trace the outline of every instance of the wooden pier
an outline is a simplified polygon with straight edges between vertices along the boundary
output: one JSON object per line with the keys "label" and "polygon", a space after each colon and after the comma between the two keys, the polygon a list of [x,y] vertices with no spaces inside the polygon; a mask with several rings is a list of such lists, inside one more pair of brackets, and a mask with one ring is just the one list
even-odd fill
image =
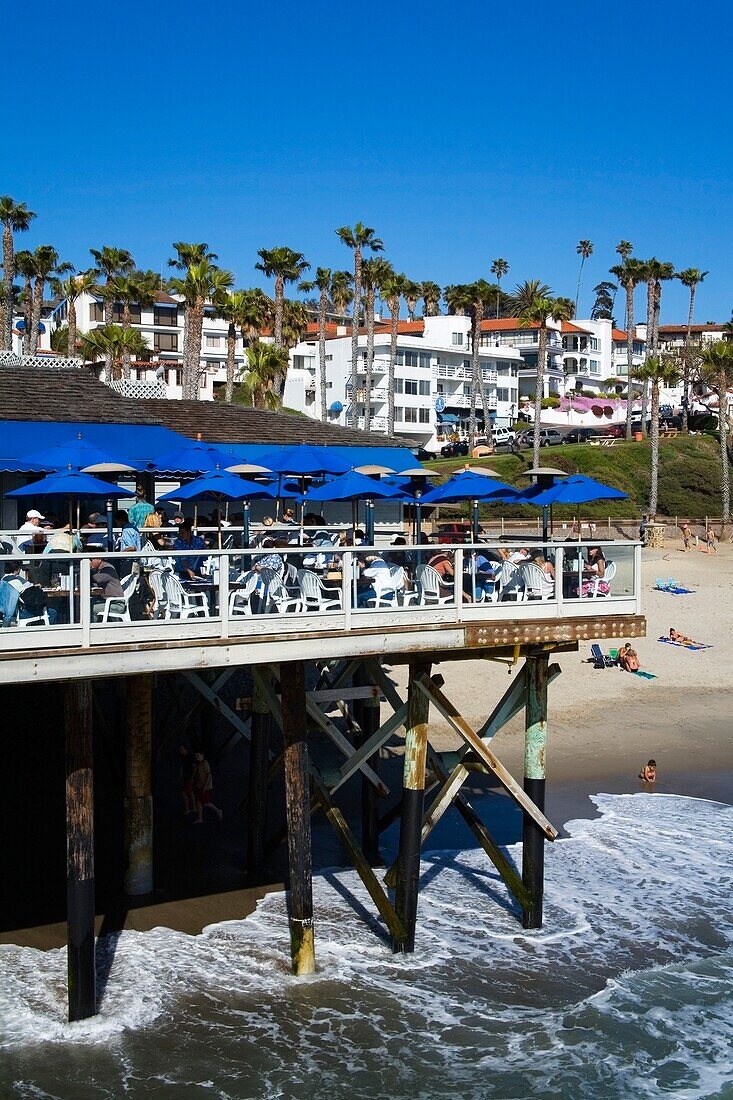
{"label": "wooden pier", "polygon": [[[171,622],[95,623],[87,612],[90,591],[88,557],[78,556],[80,612],[74,623],[35,630],[5,630],[0,637],[0,680],[7,699],[14,685],[53,682],[65,684],[69,1018],[75,1021],[96,1012],[94,961],[95,869],[92,682],[115,680],[125,693],[124,893],[140,897],[152,892],[155,842],[151,772],[156,741],[154,693],[156,677],[176,677],[197,695],[199,714],[216,715],[232,740],[250,742],[248,788],[242,791],[248,881],[259,882],[269,853],[286,841],[289,867],[289,915],[293,972],[307,975],[317,967],[318,925],[312,899],[311,816],[321,810],[351,858],[398,952],[419,948],[419,887],[421,847],[444,814],[454,807],[504,881],[528,930],[541,927],[544,883],[544,845],[559,835],[543,812],[549,735],[549,689],[561,670],[552,658],[590,640],[639,638],[645,631],[639,591],[638,547],[627,544],[631,579],[614,599],[564,599],[560,584],[555,600],[466,604],[459,593],[451,604],[359,610],[344,581],[342,608],[332,611],[230,618],[227,569],[222,569],[217,602],[224,614]],[[487,700],[485,722],[476,730],[463,717],[460,701],[447,698],[437,664],[457,660],[504,662],[515,671],[501,699]],[[466,780],[476,770],[492,776],[523,812],[522,867],[515,867],[462,791]],[[512,777],[490,745],[494,736],[512,717],[525,716],[524,776]],[[379,767],[380,749],[404,735],[402,792],[387,810],[387,787]],[[439,754],[429,742],[429,721],[433,710],[445,718],[464,746],[454,759]],[[337,797],[350,778],[359,775],[361,836],[350,826]],[[223,691],[230,677],[247,667],[254,685],[246,709],[236,710]],[[379,835],[399,818],[399,849],[394,867],[380,869]],[[283,781],[286,830],[273,832],[268,822],[269,786]],[[327,739],[340,758],[338,766],[319,769],[308,748],[316,730]],[[404,698],[385,671],[383,663],[408,665],[408,691]],[[457,576],[466,548],[454,547]]]}

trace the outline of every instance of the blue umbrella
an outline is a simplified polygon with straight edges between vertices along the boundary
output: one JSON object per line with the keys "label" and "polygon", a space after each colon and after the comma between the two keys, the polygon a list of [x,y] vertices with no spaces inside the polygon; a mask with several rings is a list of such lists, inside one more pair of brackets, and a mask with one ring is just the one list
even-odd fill
{"label": "blue umbrella", "polygon": [[[381,482],[355,470],[351,471],[316,488],[309,490],[305,497],[305,501],[351,501],[355,503],[360,500],[371,501],[375,499],[391,499],[399,502],[411,498],[404,490]],[[370,509],[367,513],[367,526],[373,542],[373,515]]]}
{"label": "blue umbrella", "polygon": [[548,488],[542,489],[535,484],[522,492],[516,503],[530,503],[542,507],[554,504],[564,504],[587,503],[592,501],[610,499],[608,500],[628,499],[628,494],[583,475],[572,475]]}
{"label": "blue umbrella", "polygon": [[201,473],[218,469],[224,470],[234,462],[233,456],[203,441],[197,440],[189,443],[152,461],[151,464],[157,472],[176,473]]}
{"label": "blue umbrella", "polygon": [[30,456],[31,460],[41,466],[51,470],[60,470],[70,467],[90,473],[123,472],[130,472],[138,468],[127,462],[122,462],[84,439],[79,434],[76,438],[56,444]]}
{"label": "blue umbrella", "polygon": [[132,491],[91,476],[78,470],[68,468],[49,475],[38,481],[21,487],[5,494],[9,497],[42,496],[68,496],[83,499],[103,497],[135,496]]}
{"label": "blue umbrella", "polygon": [[455,503],[468,500],[472,501],[472,534],[474,543],[478,541],[478,502],[513,502],[519,495],[519,491],[493,477],[467,470],[457,473],[446,482],[423,496],[421,504]]}
{"label": "blue umbrella", "polygon": [[262,465],[278,473],[302,476],[319,476],[325,474],[341,475],[351,470],[350,462],[330,448],[301,444],[284,448],[280,451],[268,452],[260,458]]}
{"label": "blue umbrella", "polygon": [[[243,543],[249,545],[249,502],[253,499],[276,499],[278,494],[274,485],[253,483],[223,469],[216,469],[206,473],[189,483],[160,497],[162,501],[197,500],[213,499],[218,501],[227,500],[243,500]],[[219,511],[219,544],[221,541],[221,515]]]}

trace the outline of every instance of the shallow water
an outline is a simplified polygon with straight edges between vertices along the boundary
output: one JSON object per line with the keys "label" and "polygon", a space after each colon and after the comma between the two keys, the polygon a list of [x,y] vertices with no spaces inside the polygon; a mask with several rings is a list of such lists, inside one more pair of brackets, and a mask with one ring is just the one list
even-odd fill
{"label": "shallow water", "polygon": [[65,952],[0,947],[0,1096],[69,1098],[167,1096],[240,1098],[441,1097],[733,1097],[733,807],[677,795],[600,795],[595,798],[601,817],[568,823],[569,838],[548,846],[545,928],[525,934],[503,886],[481,852],[434,852],[424,860],[416,955],[396,957],[354,872],[329,873],[314,882],[318,974],[307,980],[290,976],[285,898],[270,894],[251,917],[210,927],[197,938],[161,928],[149,933],[126,932],[107,943],[107,980],[99,1017],[73,1026],[65,1022]]}

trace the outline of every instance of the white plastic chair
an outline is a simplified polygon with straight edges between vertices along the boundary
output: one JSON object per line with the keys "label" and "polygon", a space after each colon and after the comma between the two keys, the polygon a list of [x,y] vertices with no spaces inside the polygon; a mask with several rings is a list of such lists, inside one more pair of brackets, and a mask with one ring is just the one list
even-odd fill
{"label": "white plastic chair", "polygon": [[148,572],[147,577],[148,582],[155,597],[155,618],[168,618],[168,604],[164,581],[164,572],[159,569],[153,569]]}
{"label": "white plastic chair", "polygon": [[545,600],[553,598],[555,586],[553,579],[534,562],[526,562],[521,564],[519,568],[523,578],[525,587],[525,598],[530,600],[534,599]]}
{"label": "white plastic chair", "polygon": [[342,610],[341,589],[326,589],[317,575],[306,569],[298,570],[298,580],[301,588],[303,610],[310,611],[310,610],[325,611],[333,609]]}
{"label": "white plastic chair", "polygon": [[187,592],[183,587],[178,577],[171,573],[164,573],[163,577],[168,608],[167,618],[176,617],[182,619],[197,617],[209,617],[209,608],[207,594],[203,592]]}
{"label": "white plastic chair", "polygon": [[604,598],[608,594],[599,591],[600,582],[610,583],[616,573],[616,563],[608,559],[605,564],[604,576],[600,577],[596,576],[593,581],[592,587],[589,593],[590,598]]}
{"label": "white plastic chair", "polygon": [[230,593],[229,602],[229,617],[233,618],[245,616],[250,616],[254,613],[251,602],[260,582],[260,576],[255,570],[244,575],[241,581],[242,587]]}
{"label": "white plastic chair", "polygon": [[499,579],[499,599],[522,601],[525,599],[525,593],[523,577],[517,566],[508,561],[503,561]]}
{"label": "white plastic chair", "polygon": [[425,564],[419,566],[416,572],[416,580],[418,588],[418,603],[422,606],[434,605],[432,606],[444,605],[452,602],[453,597],[452,593],[441,593],[441,586],[448,587],[442,581],[439,573],[431,565]]}
{"label": "white plastic chair", "polygon": [[108,597],[104,599],[103,606],[95,613],[95,620],[102,623],[113,622],[131,622],[129,603],[138,582],[138,573],[131,573],[121,581],[123,592],[123,597]]}

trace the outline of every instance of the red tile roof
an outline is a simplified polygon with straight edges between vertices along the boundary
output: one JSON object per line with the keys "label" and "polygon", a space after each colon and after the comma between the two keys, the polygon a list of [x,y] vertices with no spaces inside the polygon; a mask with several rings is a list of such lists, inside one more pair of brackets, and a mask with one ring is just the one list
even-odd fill
{"label": "red tile roof", "polygon": [[578,326],[570,322],[562,322],[561,327],[561,333],[576,333],[588,335],[594,335],[591,331]]}
{"label": "red tile roof", "polygon": [[[693,324],[691,327],[691,332],[699,334],[705,332],[720,332],[725,331],[725,325],[714,323],[708,324]],[[665,333],[674,334],[684,334],[687,330],[687,325],[659,325],[659,334]]]}

